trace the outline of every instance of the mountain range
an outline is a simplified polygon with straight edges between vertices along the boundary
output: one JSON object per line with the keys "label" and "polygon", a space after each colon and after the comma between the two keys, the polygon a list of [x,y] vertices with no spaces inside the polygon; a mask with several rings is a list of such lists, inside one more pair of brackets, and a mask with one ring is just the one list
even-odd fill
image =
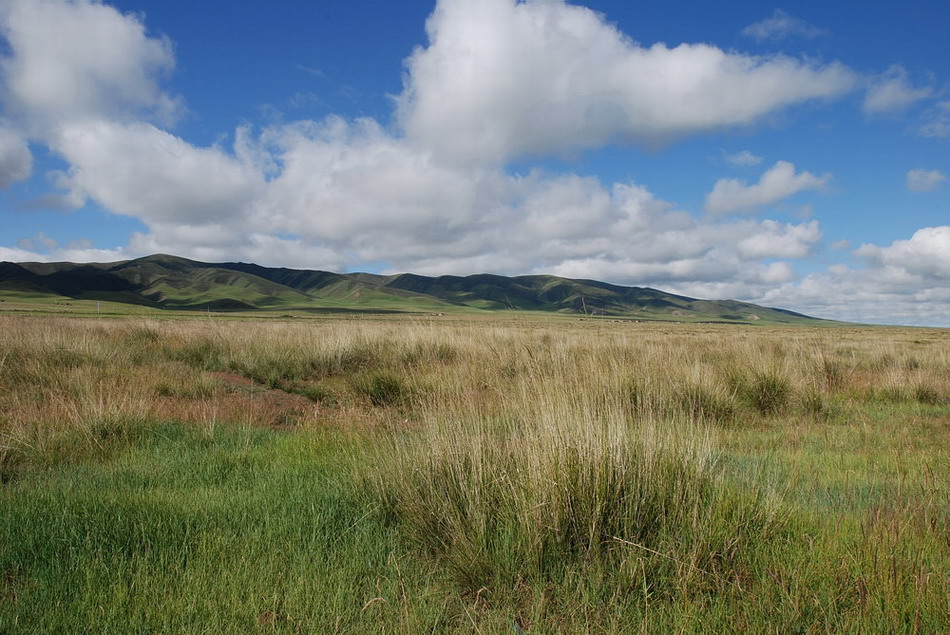
{"label": "mountain range", "polygon": [[649,288],[620,286],[592,280],[563,278],[547,275],[502,276],[489,274],[432,277],[410,274],[383,275],[265,267],[246,263],[204,263],[170,255],[158,254],[136,259],[110,263],[22,263],[0,262],[0,297],[90,300],[122,303],[166,309],[232,311],[301,310],[319,312],[340,311],[442,313],[497,311],[535,311],[590,316],[611,316],[625,319],[797,324],[823,321],[786,310],[729,300],[718,301],[694,299]]}

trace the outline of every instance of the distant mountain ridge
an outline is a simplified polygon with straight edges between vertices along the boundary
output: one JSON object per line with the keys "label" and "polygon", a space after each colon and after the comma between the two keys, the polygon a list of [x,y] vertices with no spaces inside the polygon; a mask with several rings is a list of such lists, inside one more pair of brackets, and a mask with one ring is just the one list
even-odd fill
{"label": "distant mountain ridge", "polygon": [[785,310],[729,300],[700,300],[643,287],[626,287],[592,280],[563,278],[549,275],[528,275],[511,277],[489,274],[432,277],[413,274],[382,275],[363,273],[342,274],[323,271],[265,267],[246,263],[204,263],[162,253],[136,259],[111,263],[22,263],[0,262],[0,297],[4,292],[124,303],[167,309],[209,309],[219,311],[282,310],[408,312],[511,311],[535,311],[654,320],[707,321],[738,323],[806,323],[823,321]]}

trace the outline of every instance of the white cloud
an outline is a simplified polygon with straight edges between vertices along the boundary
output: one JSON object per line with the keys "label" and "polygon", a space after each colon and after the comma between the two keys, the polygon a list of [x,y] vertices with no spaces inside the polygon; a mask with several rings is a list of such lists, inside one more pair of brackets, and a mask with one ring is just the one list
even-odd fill
{"label": "white cloud", "polygon": [[32,173],[32,155],[26,142],[17,132],[6,127],[0,126],[0,189],[5,189],[16,182],[28,179]]}
{"label": "white cloud", "polygon": [[736,247],[740,255],[747,260],[754,260],[776,258],[783,258],[800,259],[810,255],[815,244],[822,237],[817,220],[797,225],[784,225],[772,220],[767,220],[762,222],[760,231],[738,242]]}
{"label": "white cloud", "polygon": [[875,269],[854,269],[846,267],[831,267],[827,271],[811,273],[799,282],[777,286],[762,294],[747,299],[767,306],[794,307],[797,311],[824,318],[867,323],[921,325],[950,327],[950,285],[920,285],[917,280],[895,278],[890,273]]}
{"label": "white cloud", "polygon": [[[14,0],[2,18],[11,53],[2,62],[8,101],[71,166],[56,188],[67,192],[38,202],[77,206],[87,196],[112,212],[142,219],[149,233],[133,236],[128,252],[170,251],[200,257],[253,257],[269,263],[315,266],[386,262],[397,268],[442,272],[484,269],[510,273],[549,269],[571,261],[629,258],[629,247],[639,252],[632,261],[641,269],[654,260],[658,271],[682,279],[686,271],[733,271],[758,249],[754,239],[712,268],[704,265],[719,243],[732,246],[762,233],[762,240],[786,240],[775,227],[754,223],[703,225],[700,238],[696,220],[633,184],[606,186],[589,176],[507,175],[502,167],[508,158],[528,152],[566,151],[601,144],[618,135],[648,139],[753,121],[764,114],[801,100],[837,95],[851,82],[851,72],[838,65],[815,67],[786,58],[755,58],[729,54],[708,45],[641,48],[589,10],[559,2],[488,0],[476,5],[455,0],[441,1],[428,24],[432,43],[409,58],[405,93],[398,102],[407,137],[395,136],[370,119],[349,122],[339,118],[272,127],[255,139],[248,128],[236,130],[234,148],[198,148],[142,119],[172,111],[177,101],[161,91],[159,78],[175,65],[169,42],[149,36],[139,20],[90,0],[61,0],[42,3]],[[467,110],[456,108],[466,95],[435,103],[467,67],[469,86],[484,98]],[[481,159],[475,166],[446,161],[446,157]],[[57,40],[49,49],[35,44],[46,37]],[[523,109],[539,108],[554,118],[536,116]],[[447,116],[451,135],[441,134]]]}
{"label": "white cloud", "polygon": [[37,253],[31,250],[20,247],[15,248],[0,246],[0,261],[17,262],[26,262],[47,261],[49,257]]}
{"label": "white cloud", "polygon": [[7,42],[10,54],[0,60],[0,68],[4,81],[4,100],[9,113],[25,120],[34,134],[42,135],[64,123],[92,117],[125,118],[146,115],[167,123],[174,117],[180,106],[178,100],[164,93],[159,86],[158,79],[175,66],[172,48],[168,40],[148,36],[143,25],[136,17],[122,14],[113,8],[93,0],[8,0],[4,12],[0,14],[0,32]]}
{"label": "white cloud", "polygon": [[74,186],[69,174],[60,170],[50,170],[45,174],[47,181],[57,190],[53,192],[47,192],[35,198],[27,200],[18,206],[24,211],[48,210],[65,212],[74,211],[83,207],[86,202],[86,195]]}
{"label": "white cloud", "polygon": [[[76,177],[95,197],[136,208],[136,215],[148,222],[149,232],[135,236],[127,250],[132,253],[169,251],[203,260],[251,260],[265,264],[348,270],[368,262],[385,262],[389,270],[437,274],[485,271],[508,274],[549,272],[580,275],[609,274],[617,282],[659,286],[729,278],[755,288],[795,277],[789,263],[761,263],[767,259],[798,259],[808,254],[821,236],[816,222],[790,226],[770,221],[712,222],[698,219],[653,196],[646,188],[633,184],[605,185],[595,178],[537,173],[510,175],[497,168],[468,168],[435,162],[431,153],[409,146],[370,120],[351,122],[332,117],[321,124],[295,124],[266,130],[257,141],[245,138],[246,152],[255,156],[268,147],[281,158],[282,171],[249,193],[240,213],[218,214],[219,205],[210,205],[211,213],[167,214],[168,201],[147,191],[131,201],[142,169],[137,167],[119,191],[96,189],[100,180],[89,177],[98,161],[76,159]],[[153,152],[141,160],[161,172],[164,160]],[[247,165],[231,158],[225,171],[247,169]],[[181,199],[182,209],[196,210],[195,201]],[[195,180],[208,183],[203,171]]]}
{"label": "white cloud", "polygon": [[501,163],[513,157],[578,151],[616,141],[660,142],[676,137],[730,126],[750,124],[775,111],[807,100],[837,97],[852,88],[855,74],[840,64],[819,65],[782,56],[756,57],[726,52],[705,44],[641,47],[593,11],[558,0],[518,2],[514,0],[441,0],[427,23],[430,46],[417,49],[406,62],[405,90],[397,99],[399,120],[410,141],[434,150],[440,157]]}
{"label": "white cloud", "polygon": [[121,248],[111,249],[97,249],[92,246],[92,241],[85,239],[78,239],[71,241],[67,246],[63,247],[56,241],[42,232],[38,232],[33,237],[21,237],[14,248],[0,246],[0,261],[23,262],[60,262],[64,261],[81,262],[111,262],[126,259],[130,257],[127,251]]}
{"label": "white cloud", "polygon": [[[397,257],[403,250],[424,251],[427,238],[463,232],[473,223],[489,223],[496,200],[507,198],[508,182],[495,170],[458,168],[436,161],[428,151],[414,148],[389,134],[376,121],[365,119],[351,123],[335,116],[319,124],[310,122],[273,129],[265,133],[265,140],[279,151],[283,170],[269,185],[267,208],[276,223],[292,233],[317,241],[336,244],[347,250],[364,248],[381,256],[388,249]],[[438,241],[430,249],[439,249]]]}
{"label": "white cloud", "polygon": [[950,226],[939,226],[919,229],[910,239],[896,241],[886,248],[870,244],[862,245],[855,253],[881,268],[934,280],[941,280],[945,283],[950,283]]}
{"label": "white cloud", "polygon": [[257,197],[263,185],[263,178],[256,170],[217,148],[197,148],[175,136],[144,123],[118,123],[107,121],[88,121],[65,127],[55,144],[71,165],[68,182],[72,189],[90,196],[114,213],[137,217],[146,222],[168,222],[193,223],[225,220],[240,216],[247,205]]}
{"label": "white cloud", "polygon": [[824,35],[825,31],[814,26],[802,19],[791,15],[781,9],[776,9],[772,16],[748,26],[742,30],[743,35],[753,38],[758,41],[773,40],[782,40],[788,37],[796,36],[810,39]]}
{"label": "white cloud", "polygon": [[927,115],[928,121],[920,127],[919,132],[921,136],[940,139],[950,138],[950,101],[944,101],[938,103]]}
{"label": "white cloud", "polygon": [[774,204],[804,190],[819,190],[827,185],[831,178],[830,173],[819,177],[807,172],[796,173],[794,164],[784,161],[778,161],[773,167],[763,174],[759,182],[753,185],[747,185],[745,181],[737,179],[720,179],[706,198],[705,209],[712,214],[724,214],[754,210],[761,207]]}
{"label": "white cloud", "polygon": [[28,250],[45,249],[47,250],[56,248],[58,244],[55,240],[48,236],[43,231],[38,231],[34,237],[24,237],[17,241],[17,248]]}
{"label": "white cloud", "polygon": [[947,177],[938,170],[914,169],[907,172],[907,186],[910,191],[917,192],[929,192],[937,190]]}
{"label": "white cloud", "polygon": [[748,167],[760,164],[763,160],[763,157],[754,154],[748,150],[743,150],[737,153],[731,154],[723,152],[723,158],[729,163],[742,167]]}
{"label": "white cloud", "polygon": [[841,265],[832,266],[827,271],[811,273],[799,282],[782,285],[768,290],[752,301],[778,306],[794,307],[803,312],[834,319],[891,324],[926,325],[950,327],[950,226],[921,228],[909,239],[895,241],[887,247],[865,244],[855,252],[867,262],[867,268],[857,268]]}
{"label": "white cloud", "polygon": [[910,83],[906,69],[898,65],[894,65],[881,75],[870,80],[863,104],[864,111],[869,114],[878,114],[898,112],[921,100],[932,96],[934,92],[931,87],[916,88]]}

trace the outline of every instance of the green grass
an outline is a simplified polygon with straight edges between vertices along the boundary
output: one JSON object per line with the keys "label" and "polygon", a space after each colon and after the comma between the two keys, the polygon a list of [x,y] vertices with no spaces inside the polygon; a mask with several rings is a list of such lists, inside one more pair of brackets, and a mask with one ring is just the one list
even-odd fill
{"label": "green grass", "polygon": [[0,619],[1,632],[75,632],[91,628],[97,632],[236,632],[254,630],[345,632],[376,630],[437,630],[446,623],[445,597],[431,586],[433,579],[427,569],[400,563],[399,538],[354,493],[347,464],[359,453],[352,441],[329,434],[284,435],[259,429],[219,429],[210,435],[181,425],[167,424],[103,462],[86,462],[23,474],[15,483],[5,486],[0,499],[0,592],[4,598]]}
{"label": "green grass", "polygon": [[[942,624],[941,578],[929,573],[922,592],[913,582],[924,571],[941,571],[939,533],[921,542],[922,520],[898,509],[874,509],[867,522],[836,526],[801,510],[762,525],[761,504],[728,484],[698,483],[711,507],[699,534],[661,510],[676,489],[652,499],[654,516],[631,516],[660,524],[631,526],[603,510],[601,534],[618,538],[592,542],[584,521],[594,510],[577,508],[537,551],[527,539],[524,513],[533,513],[496,489],[486,545],[445,545],[453,554],[424,543],[440,539],[438,531],[404,534],[403,525],[353,480],[373,454],[368,439],[327,432],[285,434],[259,429],[219,428],[210,433],[179,424],[156,424],[146,437],[126,442],[105,460],[85,460],[25,472],[4,487],[0,501],[0,591],[5,599],[0,619],[2,632],[221,632],[250,631],[309,632],[469,632],[475,626],[494,633],[518,623],[534,631],[626,631],[647,620],[656,632],[761,630],[774,623],[793,631],[938,632]],[[598,476],[576,455],[565,500],[583,504]],[[442,498],[467,495],[448,479]],[[485,578],[458,577],[480,566]],[[842,506],[825,498],[817,509]],[[608,480],[599,487],[610,504]],[[860,504],[882,499],[879,492]],[[670,475],[683,473],[674,462]],[[906,535],[893,534],[894,522]],[[687,561],[704,551],[706,559]],[[922,545],[932,554],[921,559]]]}

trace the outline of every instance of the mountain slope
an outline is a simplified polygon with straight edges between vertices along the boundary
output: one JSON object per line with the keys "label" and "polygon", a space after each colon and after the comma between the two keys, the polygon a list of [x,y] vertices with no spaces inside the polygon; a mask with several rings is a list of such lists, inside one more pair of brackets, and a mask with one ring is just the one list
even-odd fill
{"label": "mountain slope", "polygon": [[544,275],[508,277],[491,274],[431,277],[412,274],[382,275],[362,273],[344,274],[320,271],[273,268],[247,263],[205,263],[168,255],[159,254],[137,259],[112,263],[0,263],[0,297],[5,292],[78,299],[110,301],[172,309],[252,310],[287,309],[424,312],[491,311],[495,310],[556,312],[564,314],[610,316],[654,320],[791,323],[819,322],[813,318],[780,309],[773,309],[735,301],[699,300],[647,288],[619,286],[592,280],[576,280]]}

